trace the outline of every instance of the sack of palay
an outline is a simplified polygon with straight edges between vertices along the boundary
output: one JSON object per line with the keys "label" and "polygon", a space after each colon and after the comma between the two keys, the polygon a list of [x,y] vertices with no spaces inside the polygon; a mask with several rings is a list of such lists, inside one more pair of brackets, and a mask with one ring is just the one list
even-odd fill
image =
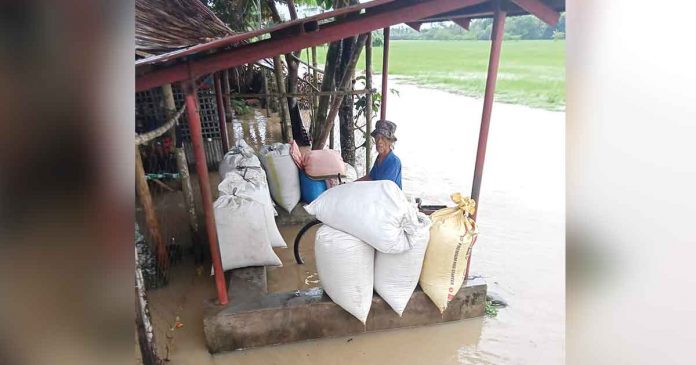
{"label": "sack of palay", "polygon": [[438,210],[431,215],[432,225],[430,229],[430,238],[424,261],[420,279],[420,286],[441,312],[445,311],[449,302],[454,298],[464,282],[468,257],[471,249],[476,240],[478,232],[474,221],[470,216],[475,212],[475,202],[467,197],[463,197],[458,192],[450,196],[457,206]]}
{"label": "sack of palay", "polygon": [[417,209],[409,203],[405,195],[392,180],[355,182],[334,187],[324,192],[315,200],[304,208],[307,212],[326,224],[356,237],[383,253],[400,253],[412,248],[406,235],[413,232],[418,226]]}

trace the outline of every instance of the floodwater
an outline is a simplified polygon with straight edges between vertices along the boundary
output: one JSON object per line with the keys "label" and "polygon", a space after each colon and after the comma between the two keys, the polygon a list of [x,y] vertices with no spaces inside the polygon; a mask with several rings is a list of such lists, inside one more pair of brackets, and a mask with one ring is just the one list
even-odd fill
{"label": "floodwater", "polygon": [[[204,275],[192,275],[181,266],[182,278],[164,289],[150,293],[160,353],[164,354],[169,346],[168,358],[175,364],[294,364],[305,363],[328,364],[558,364],[564,362],[564,276],[565,271],[564,182],[564,113],[541,110],[516,105],[496,104],[493,109],[480,201],[478,220],[480,235],[473,252],[471,274],[486,278],[489,292],[503,298],[510,306],[498,310],[497,316],[418,328],[386,331],[342,338],[326,339],[212,355],[205,348],[202,327],[202,300],[215,296],[213,281]],[[388,118],[398,125],[395,152],[401,159],[404,191],[409,195],[422,197],[424,204],[448,204],[450,193],[461,192],[468,196],[471,187],[482,105],[482,100],[390,80],[390,86],[399,90],[400,95],[389,95]],[[312,254],[314,228],[304,237],[302,249],[307,265],[295,265],[291,249],[276,249],[284,264],[282,269],[268,269],[270,292],[318,286]],[[245,137],[250,144],[275,142],[279,133],[277,118],[265,118],[265,111],[259,111],[251,122],[233,121],[231,138]],[[286,241],[291,245],[299,226],[281,228]],[[169,330],[177,315],[186,326]],[[359,172],[365,167],[358,163]]]}

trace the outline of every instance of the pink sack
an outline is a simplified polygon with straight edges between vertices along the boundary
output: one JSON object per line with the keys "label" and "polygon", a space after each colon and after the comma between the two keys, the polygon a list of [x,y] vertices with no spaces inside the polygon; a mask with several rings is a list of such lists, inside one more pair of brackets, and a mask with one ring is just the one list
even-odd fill
{"label": "pink sack", "polygon": [[317,179],[334,177],[339,175],[346,176],[346,168],[339,152],[335,150],[326,149],[324,150],[311,150],[306,152],[303,156],[303,164],[305,173],[310,177]]}
{"label": "pink sack", "polygon": [[295,140],[292,140],[290,144],[290,155],[292,158],[294,162],[301,171],[303,169],[303,165],[302,154],[300,149]]}

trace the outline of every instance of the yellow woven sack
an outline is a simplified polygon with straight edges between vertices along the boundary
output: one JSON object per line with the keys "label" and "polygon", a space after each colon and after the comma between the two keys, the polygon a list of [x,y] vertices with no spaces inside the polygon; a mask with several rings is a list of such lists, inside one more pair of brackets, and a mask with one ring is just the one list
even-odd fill
{"label": "yellow woven sack", "polygon": [[431,214],[432,225],[430,231],[430,239],[426,252],[419,282],[423,290],[438,308],[441,313],[445,311],[449,302],[453,299],[463,284],[469,254],[471,247],[475,242],[478,233],[474,220],[470,217],[475,211],[475,201],[467,197],[462,197],[460,193],[455,193],[450,197],[458,206],[439,210]]}

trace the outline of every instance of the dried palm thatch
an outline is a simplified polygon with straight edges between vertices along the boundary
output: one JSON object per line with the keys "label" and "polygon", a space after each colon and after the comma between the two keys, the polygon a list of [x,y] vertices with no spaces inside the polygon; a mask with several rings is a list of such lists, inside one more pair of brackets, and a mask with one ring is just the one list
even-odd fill
{"label": "dried palm thatch", "polygon": [[207,7],[199,0],[136,0],[135,15],[136,54],[145,57],[152,55],[159,54],[207,42],[233,34],[231,30]]}

